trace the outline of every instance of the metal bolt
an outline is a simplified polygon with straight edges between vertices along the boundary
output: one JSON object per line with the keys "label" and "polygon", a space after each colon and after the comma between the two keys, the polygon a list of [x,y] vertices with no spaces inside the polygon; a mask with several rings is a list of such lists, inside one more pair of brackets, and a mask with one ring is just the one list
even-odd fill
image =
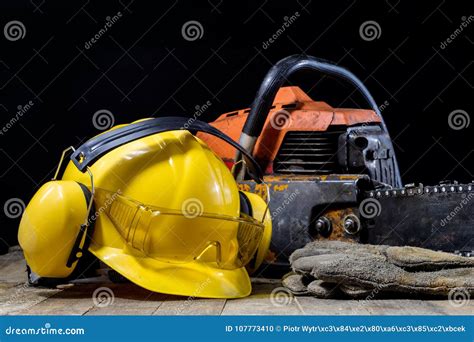
{"label": "metal bolt", "polygon": [[349,215],[345,217],[344,222],[344,230],[347,234],[351,235],[355,235],[356,234],[360,231],[361,227],[360,220],[354,215]]}
{"label": "metal bolt", "polygon": [[332,226],[331,221],[327,218],[323,216],[319,218],[318,219],[315,224],[316,231],[321,235],[326,237],[330,235],[332,230]]}

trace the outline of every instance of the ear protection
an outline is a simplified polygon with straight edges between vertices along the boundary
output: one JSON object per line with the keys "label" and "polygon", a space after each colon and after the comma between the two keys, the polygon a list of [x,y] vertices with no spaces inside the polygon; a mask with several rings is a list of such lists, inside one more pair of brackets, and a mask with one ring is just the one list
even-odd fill
{"label": "ear protection", "polygon": [[[29,277],[31,282],[43,282],[47,280],[40,281],[40,277],[55,278],[68,278],[76,268],[77,259],[71,259],[72,251],[80,258],[88,245],[84,235],[89,225],[89,214],[92,210],[92,200],[91,191],[83,185],[73,181],[54,180],[46,183],[36,192],[26,208],[21,220],[18,238],[24,252],[30,272]],[[51,243],[60,244],[59,248],[52,248]]]}

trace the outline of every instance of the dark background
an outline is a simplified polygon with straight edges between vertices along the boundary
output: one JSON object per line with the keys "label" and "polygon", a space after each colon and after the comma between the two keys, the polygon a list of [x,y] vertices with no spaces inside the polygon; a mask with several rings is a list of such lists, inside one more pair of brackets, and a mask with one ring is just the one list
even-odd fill
{"label": "dark background", "polygon": [[[62,150],[101,132],[93,126],[92,116],[100,109],[112,111],[116,123],[126,123],[143,117],[176,115],[192,116],[198,107],[210,101],[211,105],[200,118],[209,122],[221,113],[249,107],[263,77],[273,63],[288,55],[304,53],[331,60],[351,70],[365,82],[379,104],[389,103],[383,114],[394,139],[404,183],[417,182],[434,183],[447,178],[467,182],[472,181],[472,126],[454,131],[448,124],[448,113],[461,109],[472,115],[473,83],[473,22],[442,50],[441,45],[473,12],[471,1],[329,1],[304,0],[294,1],[156,1],[161,7],[147,7],[145,1],[68,1],[14,0],[0,2],[0,29],[13,20],[21,21],[26,29],[25,38],[10,42],[0,33],[0,125],[5,126],[15,115],[18,106],[33,102],[33,106],[0,137],[0,159],[1,205],[13,197],[27,203],[38,187],[52,175]],[[305,76],[298,75],[289,80],[308,91],[314,99],[323,100],[334,106],[358,107],[366,105],[350,86],[317,75]],[[15,245],[19,218],[8,218],[1,210],[0,246]],[[187,42],[181,34],[182,25],[191,20],[197,20],[203,27],[202,39]],[[358,29],[367,20],[375,20],[381,28],[380,38],[369,41],[362,39]],[[116,15],[120,10],[122,17],[87,50],[84,45],[106,24],[106,17]],[[263,45],[295,11],[300,15],[266,50]]]}

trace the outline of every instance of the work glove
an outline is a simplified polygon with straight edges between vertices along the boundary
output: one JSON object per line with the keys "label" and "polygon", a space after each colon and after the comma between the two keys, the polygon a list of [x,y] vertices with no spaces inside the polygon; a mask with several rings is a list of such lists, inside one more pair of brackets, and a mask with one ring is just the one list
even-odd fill
{"label": "work glove", "polygon": [[296,250],[290,257],[290,261],[293,272],[284,277],[283,284],[294,294],[309,294],[321,298],[333,298],[344,297],[361,298],[369,296],[380,296],[387,293],[448,296],[454,291],[461,291],[468,296],[474,293],[474,258],[466,257],[414,247],[397,247],[382,245],[368,245],[338,241],[318,240],[307,244],[304,248]]}

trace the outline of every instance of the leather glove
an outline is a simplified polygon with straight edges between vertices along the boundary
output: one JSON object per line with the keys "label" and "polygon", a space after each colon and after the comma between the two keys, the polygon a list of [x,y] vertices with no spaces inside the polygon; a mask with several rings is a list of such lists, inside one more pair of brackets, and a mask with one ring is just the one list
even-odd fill
{"label": "leather glove", "polygon": [[310,294],[320,298],[334,298],[345,296],[360,298],[375,294],[392,293],[447,296],[452,291],[459,289],[466,293],[474,294],[474,258],[463,257],[452,254],[414,247],[397,247],[382,245],[368,245],[338,241],[319,240],[307,244],[304,248],[296,250],[290,257],[290,261],[293,272],[283,278],[283,284],[294,294]]}

